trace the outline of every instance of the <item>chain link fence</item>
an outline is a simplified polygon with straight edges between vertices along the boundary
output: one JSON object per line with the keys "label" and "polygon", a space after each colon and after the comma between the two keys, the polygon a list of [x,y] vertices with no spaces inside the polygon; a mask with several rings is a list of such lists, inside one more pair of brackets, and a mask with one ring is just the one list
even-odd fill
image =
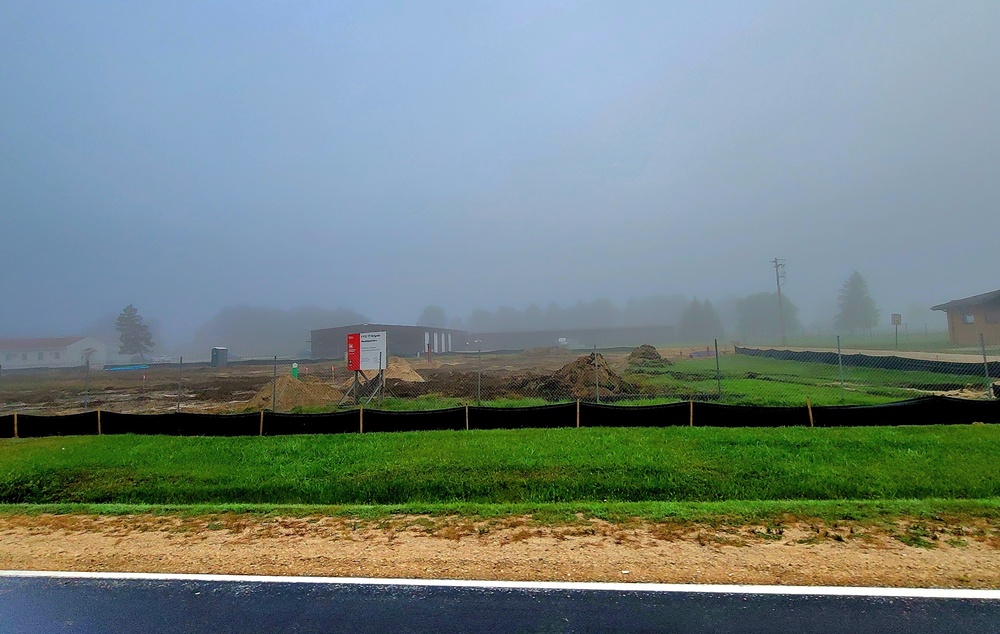
{"label": "chain link fence", "polygon": [[740,342],[712,340],[700,344],[578,349],[556,347],[518,351],[479,351],[415,357],[391,357],[384,372],[349,373],[344,361],[272,357],[234,360],[219,368],[206,360],[68,369],[0,371],[0,414],[19,413],[69,414],[97,409],[122,413],[200,412],[227,413],[270,411],[282,413],[319,413],[361,406],[391,410],[440,409],[466,405],[493,407],[524,407],[575,401],[634,406],[690,401],[753,406],[876,405],[936,394],[978,400],[1000,398],[1000,350],[992,347],[954,348],[939,336],[898,342],[894,339],[830,335],[778,342]]}

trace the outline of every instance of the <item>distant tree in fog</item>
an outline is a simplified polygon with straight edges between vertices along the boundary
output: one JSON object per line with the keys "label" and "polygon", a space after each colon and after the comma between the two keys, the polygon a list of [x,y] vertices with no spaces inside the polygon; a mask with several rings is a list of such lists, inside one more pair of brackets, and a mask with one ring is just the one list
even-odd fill
{"label": "distant tree in fog", "polygon": [[116,320],[116,328],[119,334],[120,344],[119,354],[128,355],[137,355],[142,358],[154,348],[154,343],[149,328],[143,323],[143,319],[134,306],[130,304],[122,310]]}
{"label": "distant tree in fog", "polygon": [[225,308],[198,328],[192,341],[186,348],[196,359],[208,354],[212,346],[227,346],[230,351],[230,357],[269,357],[273,355],[284,356],[306,356],[309,352],[310,330],[368,323],[367,317],[349,308],[328,309],[310,306],[288,310],[266,307],[234,306]]}
{"label": "distant tree in fog", "polygon": [[523,324],[523,316],[521,312],[509,306],[502,306],[493,314],[493,328],[498,331],[505,332],[510,332],[522,330]]}
{"label": "distant tree in fog", "polygon": [[[737,321],[739,336],[749,338],[781,336],[781,316],[779,312],[778,297],[777,293],[761,292],[738,299],[736,305]],[[798,309],[784,293],[781,298],[786,332],[796,332],[802,329],[798,316]]]}
{"label": "distant tree in fog", "polygon": [[487,332],[491,330],[493,325],[492,314],[490,311],[483,309],[475,309],[469,316],[466,324],[469,331],[474,333]]}
{"label": "distant tree in fog", "polygon": [[536,304],[531,304],[524,309],[522,325],[527,330],[545,330],[545,320],[544,315],[540,307]]}
{"label": "distant tree in fog", "polygon": [[446,327],[447,321],[444,309],[439,306],[433,305],[429,305],[423,309],[417,321],[417,325],[430,327],[441,328]]}
{"label": "distant tree in fog", "polygon": [[678,336],[683,343],[708,343],[713,339],[723,337],[724,329],[720,317],[709,300],[701,302],[696,298],[683,310],[678,328]]}
{"label": "distant tree in fog", "polygon": [[879,312],[873,299],[870,295],[866,280],[859,272],[855,271],[842,286],[838,299],[839,311],[835,318],[834,325],[839,330],[853,331],[859,329],[868,329],[878,325]]}

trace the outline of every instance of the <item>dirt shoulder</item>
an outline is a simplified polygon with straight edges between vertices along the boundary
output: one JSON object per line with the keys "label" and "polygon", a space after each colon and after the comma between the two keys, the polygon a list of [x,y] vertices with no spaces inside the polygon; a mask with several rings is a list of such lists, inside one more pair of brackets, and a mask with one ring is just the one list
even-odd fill
{"label": "dirt shoulder", "polygon": [[187,517],[152,515],[112,516],[77,515],[8,515],[0,517],[0,569],[198,573],[399,578],[436,578],[504,580],[768,584],[906,587],[1000,588],[1000,526],[993,520],[972,519],[960,526],[946,521],[904,520],[889,524],[789,522],[770,526],[717,526],[636,521],[620,524],[582,518],[570,524],[538,525],[528,517],[480,520],[457,517],[398,516],[370,521],[336,517],[281,517],[246,515]]}

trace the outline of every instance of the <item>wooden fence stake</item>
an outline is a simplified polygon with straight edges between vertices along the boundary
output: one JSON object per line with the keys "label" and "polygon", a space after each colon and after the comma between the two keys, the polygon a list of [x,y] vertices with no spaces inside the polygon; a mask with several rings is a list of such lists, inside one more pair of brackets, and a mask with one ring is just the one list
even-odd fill
{"label": "wooden fence stake", "polygon": [[102,435],[101,416],[101,408],[97,408],[97,419],[98,435]]}
{"label": "wooden fence stake", "polygon": [[469,408],[467,403],[465,406],[465,429],[469,431]]}
{"label": "wooden fence stake", "polygon": [[260,426],[259,435],[263,437],[264,416],[264,411],[263,408],[260,412]]}
{"label": "wooden fence stake", "polygon": [[14,435],[15,438],[19,438],[18,431],[18,414],[16,411],[13,413]]}
{"label": "wooden fence stake", "polygon": [[576,427],[579,428],[580,426],[580,401],[581,400],[577,399],[576,404]]}
{"label": "wooden fence stake", "polygon": [[689,408],[690,413],[689,420],[689,427],[693,427],[694,416],[694,412],[693,399],[689,401]]}
{"label": "wooden fence stake", "polygon": [[807,397],[807,405],[808,413],[809,417],[810,427],[814,427],[814,420],[813,413],[811,405],[810,397]]}
{"label": "wooden fence stake", "polygon": [[359,433],[363,433],[363,405],[359,405]]}

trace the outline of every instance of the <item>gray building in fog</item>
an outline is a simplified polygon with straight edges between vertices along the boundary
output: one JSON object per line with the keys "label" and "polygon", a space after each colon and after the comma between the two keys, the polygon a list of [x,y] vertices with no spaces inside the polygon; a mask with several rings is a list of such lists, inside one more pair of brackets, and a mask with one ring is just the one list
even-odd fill
{"label": "gray building in fog", "polygon": [[381,324],[358,324],[348,326],[311,330],[311,358],[342,359],[346,354],[346,339],[348,334],[385,331],[387,335],[387,353],[392,356],[414,356],[428,352],[439,354],[469,349],[469,333],[465,331],[434,327]]}

